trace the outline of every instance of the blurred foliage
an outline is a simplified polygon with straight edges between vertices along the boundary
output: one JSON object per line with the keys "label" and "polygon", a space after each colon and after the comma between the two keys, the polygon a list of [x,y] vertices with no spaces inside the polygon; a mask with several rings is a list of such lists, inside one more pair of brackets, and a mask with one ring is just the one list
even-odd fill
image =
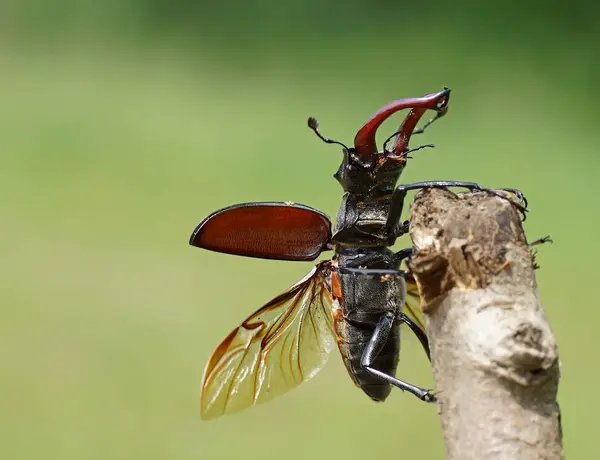
{"label": "blurred foliage", "polygon": [[[312,264],[249,260],[199,251],[186,245],[189,233],[205,214],[231,203],[258,200],[291,200],[311,205],[335,216],[341,190],[331,177],[341,159],[338,149],[320,143],[306,127],[307,115],[318,116],[323,134],[349,143],[358,127],[381,105],[394,98],[427,93],[446,85],[453,87],[449,115],[428,131],[423,142],[435,142],[438,149],[416,153],[402,180],[435,179],[475,180],[490,186],[518,186],[528,195],[532,210],[525,225],[531,239],[550,233],[556,243],[538,249],[540,292],[560,346],[563,367],[560,397],[568,458],[597,458],[597,403],[591,388],[600,376],[596,363],[599,311],[595,288],[597,259],[599,141],[594,94],[599,75],[597,2],[466,2],[460,4],[350,1],[305,2],[202,2],[53,0],[5,0],[0,6],[0,193],[2,238],[0,352],[2,358],[0,456],[7,459],[201,458],[205,459],[388,458],[444,458],[436,411],[396,391],[385,404],[376,405],[353,386],[337,355],[314,380],[270,404],[206,424],[198,417],[198,387],[205,360],[225,333],[256,308],[304,275]],[[405,340],[399,375],[424,386],[431,381],[426,361],[415,340]],[[382,127],[382,138],[397,127],[399,116]]]}
{"label": "blurred foliage", "polygon": [[380,33],[381,29],[392,29],[399,32],[412,21],[426,33],[434,33],[452,26],[467,32],[478,32],[491,37],[496,33],[503,33],[508,40],[529,37],[523,46],[544,43],[552,36],[558,44],[561,35],[572,34],[582,40],[589,39],[598,32],[596,25],[599,8],[594,1],[580,1],[573,3],[534,0],[524,4],[516,0],[483,3],[473,0],[456,1],[450,9],[441,1],[424,2],[348,0],[342,3],[337,0],[305,0],[301,2],[274,2],[267,0],[240,1],[236,0],[224,0],[217,2],[182,0],[177,1],[157,0],[106,0],[100,3],[89,0],[4,0],[3,5],[5,22],[13,25],[13,29],[29,33],[34,28],[45,34],[49,32],[61,37],[68,30],[85,30],[96,25],[98,31],[115,31],[122,34],[125,28],[134,33],[151,35],[169,33],[200,37],[219,35],[225,38],[277,33],[304,39],[316,36],[329,37],[333,32],[348,35]]}

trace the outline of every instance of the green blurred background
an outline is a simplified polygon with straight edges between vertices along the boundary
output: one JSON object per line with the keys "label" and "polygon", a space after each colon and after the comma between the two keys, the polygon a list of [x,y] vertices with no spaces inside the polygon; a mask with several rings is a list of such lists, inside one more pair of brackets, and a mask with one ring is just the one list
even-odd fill
{"label": "green blurred background", "polygon": [[[596,87],[600,76],[598,2],[423,2],[347,0],[176,2],[162,0],[4,0],[0,5],[0,97],[1,303],[0,458],[5,459],[164,459],[445,458],[436,410],[396,390],[385,404],[374,404],[351,383],[336,353],[317,378],[272,403],[207,423],[199,420],[198,388],[205,361],[221,338],[247,315],[303,276],[312,264],[245,259],[195,250],[186,243],[195,225],[209,212],[232,203],[259,200],[291,200],[317,207],[335,217],[341,189],[332,178],[342,156],[337,148],[320,143],[305,125],[309,114],[320,118],[323,134],[350,143],[358,127],[380,106],[395,98],[421,95],[449,85],[453,90],[450,113],[417,142],[435,142],[438,148],[417,153],[403,176],[404,181],[435,179],[475,180],[487,185],[520,187],[529,198],[531,211],[525,227],[531,239],[550,233],[556,243],[540,248],[538,277],[542,298],[560,346],[562,375],[559,397],[562,409],[566,452],[569,458],[598,459],[597,380],[599,302],[597,298],[599,155]],[[430,370],[416,340],[406,340],[399,375],[413,382],[431,385]],[[381,138],[395,130],[401,115],[383,126]]]}

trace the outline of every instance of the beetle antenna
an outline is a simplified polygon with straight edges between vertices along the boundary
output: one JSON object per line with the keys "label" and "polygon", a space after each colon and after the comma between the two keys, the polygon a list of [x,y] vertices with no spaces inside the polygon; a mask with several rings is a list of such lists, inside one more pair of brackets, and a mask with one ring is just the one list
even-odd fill
{"label": "beetle antenna", "polygon": [[[425,144],[413,149],[406,151],[401,154],[402,157],[409,158],[411,158],[406,155],[415,151],[425,148],[435,148],[435,144]],[[384,152],[389,153],[387,149],[387,144],[396,136],[400,134],[401,134],[402,130],[396,132],[386,139],[386,140],[383,145],[383,150]]]}
{"label": "beetle antenna", "polygon": [[408,150],[404,152],[403,152],[401,156],[405,158],[412,158],[407,155],[409,154],[416,151],[426,148],[435,148],[435,145],[433,144],[424,144],[426,145],[422,145],[413,149]]}
{"label": "beetle antenna", "polygon": [[387,144],[395,137],[401,133],[401,130],[394,133],[386,139],[383,145],[383,150],[384,152],[388,152],[387,148]]}
{"label": "beetle antenna", "polygon": [[437,120],[445,115],[448,111],[448,105],[445,106],[445,107],[437,111],[436,115],[431,119],[424,124],[421,128],[417,129],[415,129],[412,133],[412,135],[416,134],[420,134],[424,132],[428,126],[429,127],[432,124]]}
{"label": "beetle antenna", "polygon": [[[407,156],[409,155],[407,154],[426,148],[435,148],[435,144],[425,144],[418,147],[406,151],[401,154],[401,157],[408,158],[412,158]],[[387,143],[396,136],[402,132],[400,131],[397,132],[393,134],[385,141],[383,146],[384,152],[389,153],[387,149]]]}
{"label": "beetle antenna", "polygon": [[336,144],[340,145],[345,149],[349,151],[350,149],[344,144],[338,141],[323,137],[318,130],[319,123],[318,123],[317,119],[313,117],[309,117],[308,120],[308,127],[313,130],[318,137],[323,141],[326,143],[331,144]]}

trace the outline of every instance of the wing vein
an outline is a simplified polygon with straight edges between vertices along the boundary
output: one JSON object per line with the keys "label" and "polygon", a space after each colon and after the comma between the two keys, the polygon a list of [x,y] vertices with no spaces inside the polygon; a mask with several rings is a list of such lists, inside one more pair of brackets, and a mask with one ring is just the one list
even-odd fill
{"label": "wing vein", "polygon": [[326,263],[320,263],[306,276],[287,291],[279,295],[251,315],[218,346],[209,360],[203,381],[202,392],[202,417],[206,419],[239,411],[255,404],[266,402],[286,392],[315,375],[324,366],[335,339],[331,322],[332,297],[327,295],[325,280]]}

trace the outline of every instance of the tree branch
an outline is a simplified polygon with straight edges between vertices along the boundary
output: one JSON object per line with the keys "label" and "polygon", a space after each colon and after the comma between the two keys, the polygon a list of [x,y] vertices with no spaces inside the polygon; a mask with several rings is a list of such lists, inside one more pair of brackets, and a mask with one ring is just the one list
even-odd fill
{"label": "tree branch", "polygon": [[414,251],[410,265],[419,286],[431,348],[433,370],[436,381],[438,404],[448,458],[452,460],[483,459],[563,459],[560,410],[556,400],[559,378],[558,350],[555,340],[539,300],[534,272],[534,258],[525,236],[518,213],[507,201],[483,192],[459,194],[435,189],[419,193],[412,206],[410,232]]}

